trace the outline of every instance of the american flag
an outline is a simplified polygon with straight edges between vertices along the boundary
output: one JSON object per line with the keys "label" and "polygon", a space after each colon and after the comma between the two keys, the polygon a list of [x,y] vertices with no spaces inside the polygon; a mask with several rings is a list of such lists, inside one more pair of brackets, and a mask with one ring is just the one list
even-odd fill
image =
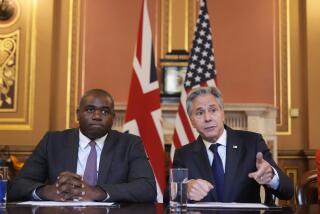
{"label": "american flag", "polygon": [[190,55],[184,84],[184,88],[182,89],[178,111],[177,116],[175,122],[175,127],[173,137],[173,144],[171,148],[171,159],[173,159],[174,151],[182,146],[186,144],[194,141],[198,135],[197,131],[193,128],[189,119],[186,108],[186,100],[187,94],[192,88],[200,86],[214,86],[215,82],[216,74],[214,58],[214,53],[212,45],[212,35],[207,8],[206,0],[201,0],[200,3],[199,17],[198,17],[191,51]]}
{"label": "american flag", "polygon": [[165,165],[164,142],[162,129],[159,84],[157,78],[152,43],[152,35],[147,5],[147,0],[145,0],[143,3],[140,17],[138,35],[133,62],[133,69],[126,115],[125,119],[124,130],[141,137],[143,142],[157,181],[157,201],[162,203],[163,193],[165,186]]}

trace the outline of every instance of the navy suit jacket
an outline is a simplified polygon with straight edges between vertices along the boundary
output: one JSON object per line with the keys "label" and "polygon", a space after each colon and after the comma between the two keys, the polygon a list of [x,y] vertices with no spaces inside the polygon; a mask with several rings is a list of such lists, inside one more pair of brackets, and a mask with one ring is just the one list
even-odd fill
{"label": "navy suit jacket", "polygon": [[[140,202],[152,202],[156,201],[156,184],[152,169],[146,156],[144,148],[139,137],[129,134],[111,130],[108,134],[101,154],[99,168],[97,185],[106,191],[110,197],[107,201]],[[65,131],[48,132],[39,143],[25,165],[11,183],[8,190],[8,201],[19,201],[32,200],[32,192],[37,188],[47,183],[52,184],[56,182],[57,177],[61,172],[68,171],[76,173],[79,143],[79,129],[70,129]]]}
{"label": "navy suit jacket", "polygon": [[[256,203],[260,203],[260,185],[255,180],[248,177],[248,173],[256,171],[256,156],[257,152],[262,152],[265,160],[273,166],[278,173],[280,181],[279,189],[275,190],[269,188],[270,192],[274,194],[278,198],[286,200],[291,198],[293,195],[293,186],[288,176],[287,176],[281,171],[272,158],[272,156],[261,135],[253,132],[234,130],[226,126],[225,126],[227,133],[225,176],[224,197],[223,202],[233,202]],[[176,150],[174,157],[173,164],[173,168],[189,168],[189,179],[203,179],[215,184],[206,149],[201,137],[199,136],[195,142],[186,145],[181,148]],[[202,201],[217,201],[217,194],[214,188],[208,194]]]}

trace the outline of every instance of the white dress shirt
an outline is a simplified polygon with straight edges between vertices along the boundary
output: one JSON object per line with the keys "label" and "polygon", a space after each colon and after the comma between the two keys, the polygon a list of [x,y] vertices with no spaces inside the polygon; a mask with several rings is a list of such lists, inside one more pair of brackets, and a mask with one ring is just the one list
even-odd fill
{"label": "white dress shirt", "polygon": [[[92,141],[82,133],[79,128],[79,146],[78,150],[77,169],[76,174],[83,176],[85,170],[86,164],[91,148],[89,144]],[[106,138],[108,134],[107,134],[102,137],[94,140],[96,142],[97,160],[97,177],[98,179],[99,166],[101,154],[104,144]],[[32,196],[34,200],[42,200],[36,193],[36,189],[32,192]],[[104,200],[108,200],[109,196],[107,192],[107,198]]]}
{"label": "white dress shirt", "polygon": [[[81,175],[83,175],[85,170],[86,164],[91,148],[89,144],[91,141],[89,138],[82,134],[82,133],[79,129],[79,147],[78,152],[77,169],[76,174]],[[98,178],[98,173],[100,160],[101,154],[107,134],[106,135],[102,137],[95,140],[94,141],[96,142],[97,160],[97,176]]]}
{"label": "white dress shirt", "polygon": [[[223,134],[220,137],[215,143],[219,143],[218,149],[217,149],[223,165],[223,169],[225,173],[226,156],[226,152],[227,136],[227,132],[224,128]],[[279,185],[279,177],[277,171],[271,166],[273,170],[274,174],[272,180],[266,185],[273,189],[277,189]],[[208,148],[213,144],[203,139],[207,152],[208,157],[210,165],[212,165],[213,160],[214,156],[213,152]]]}

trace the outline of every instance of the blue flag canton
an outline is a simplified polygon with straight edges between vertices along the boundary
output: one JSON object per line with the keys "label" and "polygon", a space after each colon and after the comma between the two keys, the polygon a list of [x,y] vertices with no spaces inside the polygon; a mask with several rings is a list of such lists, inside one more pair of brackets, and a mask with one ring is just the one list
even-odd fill
{"label": "blue flag canton", "polygon": [[185,88],[189,88],[207,81],[215,78],[216,74],[214,58],[214,52],[212,44],[212,37],[211,30],[207,8],[205,0],[201,0],[200,7],[199,15],[194,36],[190,57],[188,62],[188,66],[185,80],[184,85]]}

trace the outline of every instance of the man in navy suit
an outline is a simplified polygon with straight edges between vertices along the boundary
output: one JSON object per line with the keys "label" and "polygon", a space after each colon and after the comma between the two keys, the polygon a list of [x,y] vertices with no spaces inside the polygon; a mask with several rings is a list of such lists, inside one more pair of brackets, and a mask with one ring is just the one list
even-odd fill
{"label": "man in navy suit", "polygon": [[77,112],[77,116],[79,123],[79,128],[61,131],[49,132],[44,136],[23,168],[14,179],[8,190],[8,201],[41,200],[68,201],[69,200],[88,201],[139,202],[152,202],[156,201],[156,185],[154,175],[145,153],[143,145],[140,138],[133,135],[120,133],[111,129],[115,115],[114,112],[114,101],[111,95],[106,91],[99,89],[92,89],[85,93],[80,102]]}
{"label": "man in navy suit", "polygon": [[188,199],[194,201],[210,201],[260,203],[260,185],[264,185],[267,189],[277,197],[281,199],[290,199],[293,195],[293,186],[288,176],[283,173],[275,163],[269,150],[261,135],[253,132],[234,130],[224,124],[224,111],[223,100],[220,91],[214,87],[199,87],[191,91],[187,98],[187,111],[193,126],[201,135],[195,141],[176,150],[174,157],[173,164],[173,168],[188,168],[189,172],[188,191]]}

